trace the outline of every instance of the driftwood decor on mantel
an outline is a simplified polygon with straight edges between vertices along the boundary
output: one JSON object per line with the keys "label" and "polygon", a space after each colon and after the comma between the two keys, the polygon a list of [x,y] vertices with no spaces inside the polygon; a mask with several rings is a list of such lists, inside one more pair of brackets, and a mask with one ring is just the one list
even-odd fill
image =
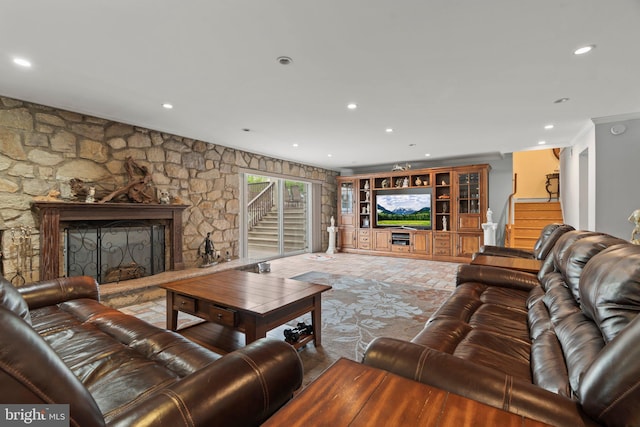
{"label": "driftwood decor on mantel", "polygon": [[132,157],[127,157],[124,166],[128,179],[126,185],[118,186],[114,180],[107,177],[99,182],[86,182],[78,178],[71,179],[69,183],[73,197],[77,201],[88,201],[87,196],[91,194],[91,203],[94,199],[98,203],[116,202],[119,203],[143,203],[145,204],[158,202],[153,185],[151,174],[148,167],[138,164]]}
{"label": "driftwood decor on mantel", "polygon": [[[100,200],[98,203],[103,203],[108,202],[117,197],[126,194],[131,202],[140,203],[150,203],[157,202],[153,189],[150,185],[152,178],[151,174],[146,166],[142,166],[136,163],[131,157],[127,157],[125,164],[125,169],[127,173],[129,182],[128,184],[114,191]],[[141,175],[141,177],[136,177],[137,175]]]}

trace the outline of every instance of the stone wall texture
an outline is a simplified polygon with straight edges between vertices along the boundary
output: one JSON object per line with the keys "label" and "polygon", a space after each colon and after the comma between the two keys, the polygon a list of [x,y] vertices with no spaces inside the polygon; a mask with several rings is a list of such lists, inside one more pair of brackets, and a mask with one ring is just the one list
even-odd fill
{"label": "stone wall texture", "polygon": [[[271,173],[294,179],[322,181],[322,231],[329,225],[331,215],[335,215],[337,197],[336,180],[337,172],[268,157],[201,141],[0,96],[0,231],[14,227],[25,226],[33,228],[34,259],[29,279],[38,280],[38,252],[37,215],[32,212],[31,205],[35,196],[45,196],[52,188],[60,191],[62,200],[69,200],[72,194],[68,181],[73,178],[94,182],[107,183],[113,186],[125,184],[128,178],[124,168],[125,161],[129,156],[151,171],[154,185],[182,199],[189,207],[183,214],[183,247],[185,264],[189,267],[197,265],[197,249],[208,232],[212,232],[212,239],[223,254],[229,251],[235,257],[239,255],[240,168],[258,173]],[[14,249],[10,234],[4,231],[2,241],[4,275],[10,278],[16,269]],[[322,247],[326,249],[328,242],[327,233],[323,233]]]}

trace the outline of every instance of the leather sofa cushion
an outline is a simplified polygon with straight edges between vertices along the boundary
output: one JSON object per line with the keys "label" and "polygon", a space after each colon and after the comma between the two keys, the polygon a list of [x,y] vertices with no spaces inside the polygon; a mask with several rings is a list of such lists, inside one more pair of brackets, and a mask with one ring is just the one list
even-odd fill
{"label": "leather sofa cushion", "polygon": [[640,425],[640,411],[637,406],[640,401],[640,384],[638,380],[640,376],[640,344],[640,316],[636,316],[602,351],[599,356],[591,365],[585,373],[581,381],[579,392],[579,397],[583,410],[603,425],[620,425],[636,426]]}
{"label": "leather sofa cushion", "polygon": [[533,248],[534,258],[540,260],[545,260],[557,242],[557,240],[565,233],[574,230],[574,227],[567,224],[559,224],[550,224],[544,227],[539,238]]}
{"label": "leather sofa cushion", "polygon": [[560,268],[568,287],[571,291],[575,300],[580,303],[580,296],[579,285],[583,270],[592,257],[610,246],[629,243],[621,239],[605,234],[588,236],[578,240],[564,252],[564,261],[561,265]]}
{"label": "leather sofa cushion", "polygon": [[531,371],[529,366],[530,348],[529,330],[527,326],[527,303],[529,296],[529,290],[484,285],[476,282],[467,282],[459,285],[451,296],[434,314],[427,323],[422,331],[415,336],[412,342],[419,344],[466,359],[470,359],[479,364],[492,367],[508,374],[531,381]]}
{"label": "leather sofa cushion", "polygon": [[640,312],[640,246],[634,245],[625,245],[621,246],[614,246],[596,255],[585,269],[580,285],[583,312],[598,325],[606,342],[613,340]]}
{"label": "leather sofa cushion", "polygon": [[221,357],[187,340],[175,333],[156,328],[138,319],[102,305],[95,300],[83,299],[69,301],[58,305],[39,308],[31,311],[33,328],[53,349],[92,395],[107,420],[129,407],[134,406],[151,394],[176,382],[181,378]]}
{"label": "leather sofa cushion", "polygon": [[581,312],[577,312],[565,318],[555,326],[555,332],[562,347],[572,390],[576,392],[578,389],[581,377],[585,371],[596,358],[605,344],[601,334],[596,325]]}
{"label": "leather sofa cushion", "polygon": [[30,312],[27,303],[16,288],[9,282],[5,278],[0,276],[0,306],[1,306],[11,311],[20,317],[29,324],[31,324]]}
{"label": "leather sofa cushion", "polygon": [[547,329],[539,334],[539,336],[532,342],[531,349],[531,366],[533,381],[535,384],[549,391],[568,397],[572,396],[567,370],[562,349],[555,333],[553,330]]}

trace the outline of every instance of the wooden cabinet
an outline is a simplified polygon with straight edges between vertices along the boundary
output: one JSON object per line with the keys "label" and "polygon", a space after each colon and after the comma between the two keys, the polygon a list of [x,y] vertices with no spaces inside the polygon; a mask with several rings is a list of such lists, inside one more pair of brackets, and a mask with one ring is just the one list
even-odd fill
{"label": "wooden cabinet", "polygon": [[414,231],[413,234],[413,253],[420,255],[431,255],[431,232],[421,231]]}
{"label": "wooden cabinet", "polygon": [[338,226],[338,247],[342,249],[350,249],[356,247],[356,194],[355,179],[348,179],[338,181],[339,187],[338,216],[337,222]]}
{"label": "wooden cabinet", "polygon": [[391,250],[391,231],[384,229],[373,229],[373,249],[379,251],[387,251]]}
{"label": "wooden cabinet", "polygon": [[[411,257],[426,259],[468,258],[483,245],[482,223],[486,221],[486,211],[488,207],[488,182],[489,164],[387,172],[345,177],[338,177],[339,195],[340,199],[338,205],[339,246],[342,251]],[[430,208],[410,209],[412,218],[402,223],[394,222],[393,216],[398,212],[388,208],[383,203],[389,196],[403,193],[409,195],[420,194],[423,199],[430,196]],[[410,223],[415,219],[417,226]]]}
{"label": "wooden cabinet", "polygon": [[457,231],[476,231],[481,229],[482,217],[481,212],[487,210],[486,203],[482,203],[480,185],[483,171],[475,169],[470,169],[456,172],[455,176],[457,195],[456,199],[457,205]]}
{"label": "wooden cabinet", "polygon": [[474,253],[478,251],[481,245],[482,245],[483,235],[476,234],[472,233],[457,233],[455,236],[456,240],[454,256],[459,257],[471,257]]}
{"label": "wooden cabinet", "polygon": [[366,229],[360,229],[358,233],[358,248],[361,249],[372,249],[370,239],[370,230]]}
{"label": "wooden cabinet", "polygon": [[451,248],[451,234],[448,232],[434,232],[434,249],[433,254],[436,256],[442,256],[449,257],[452,255]]}

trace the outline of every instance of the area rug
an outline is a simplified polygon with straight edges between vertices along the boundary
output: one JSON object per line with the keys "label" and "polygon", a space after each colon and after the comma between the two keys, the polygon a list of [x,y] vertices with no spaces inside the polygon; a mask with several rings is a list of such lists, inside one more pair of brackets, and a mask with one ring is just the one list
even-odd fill
{"label": "area rug", "polygon": [[317,261],[328,261],[334,259],[334,257],[329,255],[319,254],[312,254],[308,256],[307,259]]}
{"label": "area rug", "polygon": [[[428,319],[452,292],[447,290],[433,289],[428,286],[388,283],[369,279],[312,271],[292,278],[293,279],[321,284],[332,285],[332,289],[322,294],[322,348],[316,348],[310,344],[298,351],[305,368],[305,385],[314,379],[325,369],[340,357],[360,361],[368,344],[376,337],[391,337],[410,340],[421,330]],[[290,324],[293,328],[299,320],[310,323],[310,315],[306,315]]]}

